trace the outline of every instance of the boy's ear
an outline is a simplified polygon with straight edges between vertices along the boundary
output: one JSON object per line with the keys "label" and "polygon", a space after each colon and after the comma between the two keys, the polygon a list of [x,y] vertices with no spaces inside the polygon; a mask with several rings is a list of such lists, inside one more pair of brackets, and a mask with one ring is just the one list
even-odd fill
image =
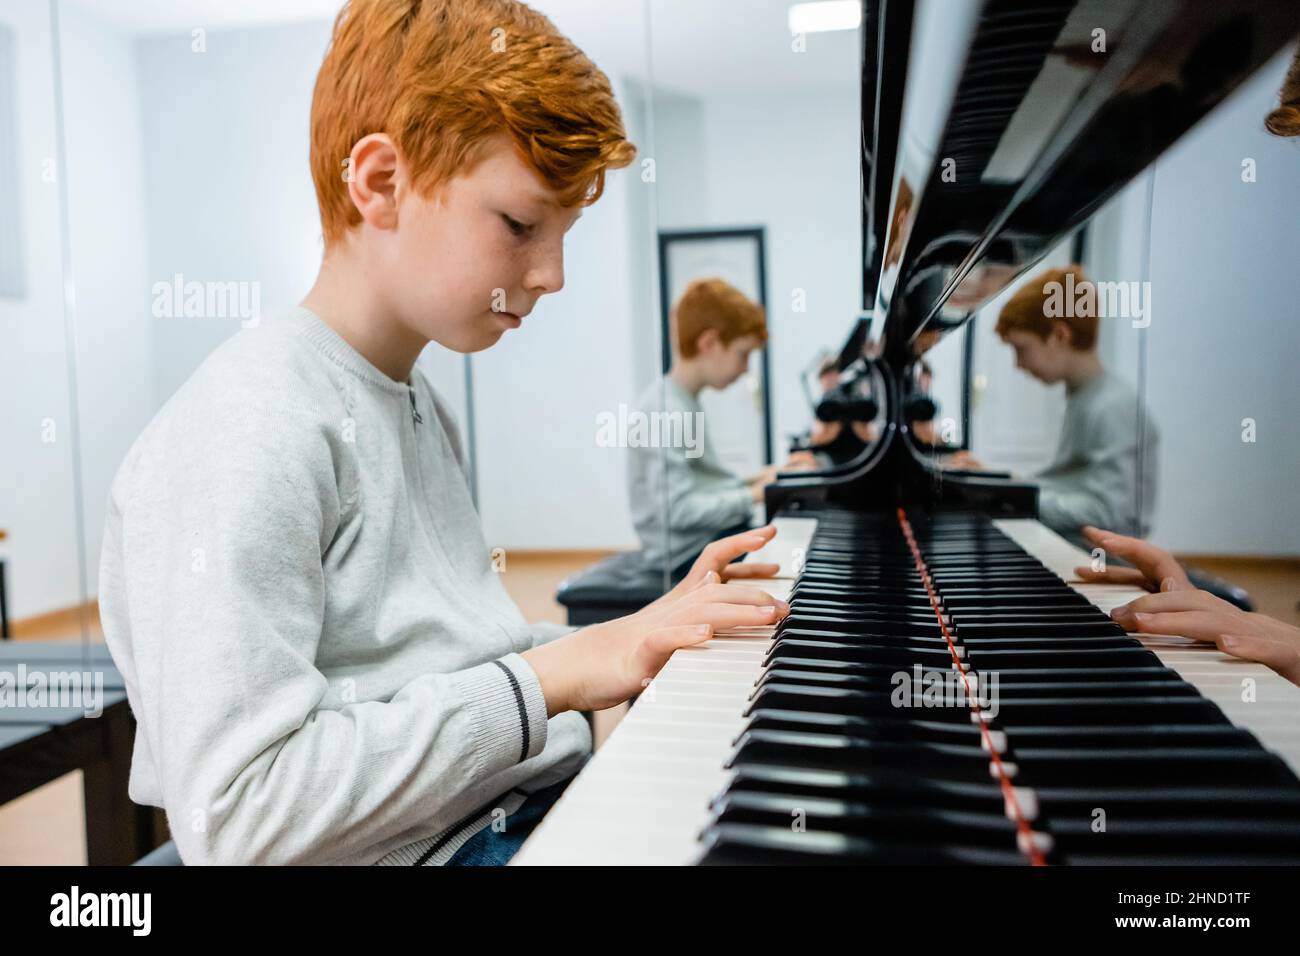
{"label": "boy's ear", "polygon": [[1053,322],[1049,338],[1052,344],[1067,347],[1073,347],[1073,337],[1071,327],[1064,321],[1059,319]]}
{"label": "boy's ear", "polygon": [[365,221],[376,229],[391,230],[397,226],[397,186],[400,162],[398,149],[387,134],[368,134],[358,141],[353,148],[346,174],[350,198]]}
{"label": "boy's ear", "polygon": [[721,337],[719,331],[713,328],[705,328],[698,336],[696,340],[696,354],[702,354],[711,349],[721,345]]}

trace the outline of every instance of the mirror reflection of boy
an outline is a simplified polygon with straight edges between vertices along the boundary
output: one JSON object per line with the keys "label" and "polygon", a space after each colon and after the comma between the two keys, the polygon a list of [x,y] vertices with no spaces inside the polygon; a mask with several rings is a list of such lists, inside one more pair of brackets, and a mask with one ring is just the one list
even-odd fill
{"label": "mirror reflection of boy", "polygon": [[[1023,285],[1002,308],[995,332],[1015,350],[1017,367],[1047,385],[1063,383],[1066,390],[1066,408],[1057,450],[1048,468],[1032,477],[1039,486],[1039,518],[1044,524],[1080,544],[1084,526],[1128,529],[1144,535],[1137,512],[1139,472],[1137,459],[1142,455],[1141,496],[1145,512],[1151,509],[1155,494],[1157,430],[1131,386],[1103,366],[1097,351],[1098,316],[1096,307],[1056,309],[1055,302],[1063,304],[1061,290],[1086,288],[1087,277],[1081,265],[1047,270]],[[947,467],[981,469],[985,466],[965,451],[945,462]],[[1139,413],[1145,421],[1139,444]]]}
{"label": "mirror reflection of boy", "polygon": [[[1114,564],[1098,569],[1086,566],[1074,569],[1083,581],[1138,586],[1152,593],[1111,610],[1111,616],[1131,633],[1170,634],[1214,643],[1221,651],[1235,657],[1262,663],[1295,684],[1300,685],[1300,628],[1263,614],[1243,610],[1194,585],[1186,571],[1170,553],[1149,542],[1093,527],[1082,529],[1089,545],[1101,548],[1109,557],[1127,560],[1129,567]],[[1265,129],[1278,137],[1300,137],[1300,50],[1296,51],[1279,94],[1279,104],[1265,119]]]}
{"label": "mirror reflection of boy", "polygon": [[692,280],[673,308],[670,316],[674,346],[673,362],[667,374],[653,383],[637,401],[637,410],[649,416],[658,413],[702,423],[689,433],[698,436],[698,448],[632,445],[629,469],[629,500],[646,567],[654,569],[671,568],[675,574],[684,571],[711,540],[748,529],[755,504],[763,501],[763,488],[774,480],[778,471],[806,469],[812,466],[811,455],[796,453],[783,466],[767,465],[755,475],[742,477],[729,470],[719,458],[698,396],[705,388],[726,389],[747,372],[751,353],[766,345],[767,327],[762,306],[719,277]]}

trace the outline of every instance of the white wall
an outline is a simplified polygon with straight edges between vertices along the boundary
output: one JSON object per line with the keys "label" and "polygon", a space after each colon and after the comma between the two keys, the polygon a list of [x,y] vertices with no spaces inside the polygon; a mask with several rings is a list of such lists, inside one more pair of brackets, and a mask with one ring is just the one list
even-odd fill
{"label": "white wall", "polygon": [[[321,251],[319,220],[308,163],[310,99],[315,76],[328,42],[330,25],[324,21],[258,28],[207,32],[205,52],[193,52],[189,32],[138,39],[136,49],[147,195],[149,250],[148,282],[169,281],[178,272],[187,280],[258,282],[263,313],[298,302],[313,282]],[[239,318],[153,319],[154,399],[160,407],[217,344],[239,329]]]}
{"label": "white wall", "polygon": [[[1271,137],[1262,128],[1263,117],[1272,109],[1290,57],[1288,49],[1157,163],[1151,229],[1152,322],[1148,334],[1147,402],[1163,434],[1153,540],[1180,552],[1258,555],[1300,555],[1300,375],[1296,372],[1300,353],[1300,143]],[[1255,159],[1258,181],[1246,184],[1241,178],[1243,158]],[[1125,231],[1141,230],[1141,205],[1132,203]],[[1257,442],[1242,442],[1242,419],[1257,422]],[[1131,277],[1138,277],[1137,262],[1130,258]]]}

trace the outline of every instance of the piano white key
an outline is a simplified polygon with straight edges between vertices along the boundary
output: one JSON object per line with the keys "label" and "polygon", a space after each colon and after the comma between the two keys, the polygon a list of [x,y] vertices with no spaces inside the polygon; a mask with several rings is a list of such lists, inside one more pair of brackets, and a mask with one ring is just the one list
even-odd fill
{"label": "piano white key", "polygon": [[[699,853],[698,836],[708,821],[710,800],[723,790],[730,775],[723,766],[745,722],[743,715],[775,629],[748,627],[722,632],[706,643],[676,652],[511,861],[511,865],[655,865],[692,863]],[[778,518],[776,538],[746,560],[780,564],[779,578],[753,582],[778,599],[787,599],[816,527],[816,519]]]}

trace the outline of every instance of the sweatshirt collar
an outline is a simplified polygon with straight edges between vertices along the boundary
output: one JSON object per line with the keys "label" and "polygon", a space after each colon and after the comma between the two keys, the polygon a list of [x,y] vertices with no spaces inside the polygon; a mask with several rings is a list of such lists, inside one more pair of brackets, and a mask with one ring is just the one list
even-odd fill
{"label": "sweatshirt collar", "polygon": [[296,332],[334,363],[363,380],[393,394],[404,394],[414,385],[409,382],[398,382],[376,367],[313,311],[301,305],[292,308],[288,319]]}

